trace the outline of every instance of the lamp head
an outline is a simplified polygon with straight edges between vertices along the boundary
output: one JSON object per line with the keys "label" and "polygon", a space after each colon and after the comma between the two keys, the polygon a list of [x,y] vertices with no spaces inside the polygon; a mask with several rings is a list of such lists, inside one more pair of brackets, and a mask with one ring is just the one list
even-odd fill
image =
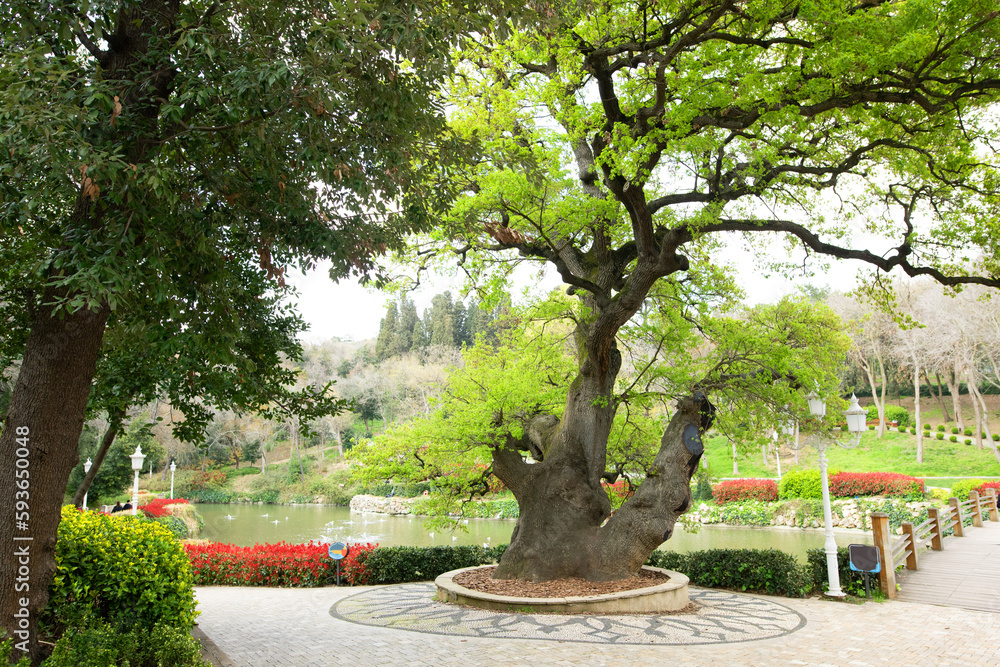
{"label": "lamp head", "polygon": [[845,413],[847,423],[848,431],[852,433],[861,433],[865,431],[866,427],[865,422],[866,422],[867,412],[865,409],[860,407],[857,397],[852,393],[850,408]]}
{"label": "lamp head", "polygon": [[809,405],[810,412],[814,417],[821,418],[825,416],[826,412],[826,406],[825,401],[814,392],[810,392],[806,397]]}
{"label": "lamp head", "polygon": [[137,471],[141,470],[145,456],[141,451],[141,449],[138,444],[134,453],[130,455],[131,462],[133,470]]}

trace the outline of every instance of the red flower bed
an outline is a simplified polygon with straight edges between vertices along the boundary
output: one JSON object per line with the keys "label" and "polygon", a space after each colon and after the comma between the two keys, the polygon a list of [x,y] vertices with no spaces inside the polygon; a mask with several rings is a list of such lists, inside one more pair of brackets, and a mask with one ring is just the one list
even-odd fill
{"label": "red flower bed", "polygon": [[986,482],[981,485],[975,489],[981,497],[986,496],[987,491],[985,490],[992,488],[997,489],[998,496],[1000,493],[1000,481],[992,481],[990,482]]}
{"label": "red flower bed", "polygon": [[913,493],[924,493],[924,480],[897,473],[877,472],[858,473],[842,472],[829,477],[829,488],[831,496],[840,497],[869,496],[903,496]]}
{"label": "red flower bed", "polygon": [[155,498],[138,508],[150,517],[157,518],[162,517],[168,514],[167,506],[174,504],[188,504],[188,500],[181,498],[173,499],[159,498]]}
{"label": "red flower bed", "polygon": [[[195,585],[277,586],[298,587],[318,587],[326,584],[335,578],[336,568],[335,562],[329,557],[327,544],[310,543],[294,545],[285,543],[257,545],[245,547],[222,543],[186,544],[185,550],[192,565]],[[342,581],[346,579],[348,584],[361,583],[353,577],[363,577],[365,571],[354,562],[358,552],[376,548],[376,544],[352,544],[349,556],[342,561],[341,568]],[[353,568],[345,567],[353,563]]]}
{"label": "red flower bed", "polygon": [[730,502],[749,500],[755,500],[767,502],[772,502],[778,500],[778,484],[773,480],[748,478],[750,479],[737,479],[723,481],[713,487],[713,497],[719,506]]}

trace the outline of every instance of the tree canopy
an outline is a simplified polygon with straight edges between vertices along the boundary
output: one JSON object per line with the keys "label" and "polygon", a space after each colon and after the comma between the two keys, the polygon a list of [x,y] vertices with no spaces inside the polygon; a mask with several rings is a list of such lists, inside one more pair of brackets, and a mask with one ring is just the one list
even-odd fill
{"label": "tree canopy", "polygon": [[[533,23],[485,32],[461,51],[448,94],[454,131],[479,141],[483,151],[463,171],[451,171],[464,193],[434,231],[415,242],[413,258],[457,262],[477,281],[498,285],[516,262],[531,260],[551,264],[584,308],[574,322],[576,371],[542,461],[526,462],[517,447],[498,442],[492,449],[493,470],[517,496],[522,516],[496,576],[534,579],[573,576],[616,578],[633,572],[672,531],[674,520],[690,506],[687,477],[701,452],[691,434],[726,422],[724,413],[713,410],[712,395],[740,383],[740,373],[710,386],[688,385],[641,487],[613,516],[600,484],[609,464],[609,439],[623,401],[615,385],[625,363],[622,335],[653,304],[672,301],[678,314],[663,323],[682,332],[686,317],[702,328],[710,310],[696,307],[710,298],[715,282],[706,278],[726,268],[723,243],[733,242],[755,252],[757,270],[764,272],[813,265],[815,256],[858,260],[871,268],[874,282],[895,268],[910,276],[927,275],[948,286],[1000,286],[997,223],[996,104],[1000,81],[999,16],[985,0],[878,2],[761,2],[665,0],[639,3],[602,0],[541,6]],[[774,378],[791,390],[821,379],[818,390],[829,396],[836,388],[835,378],[799,372]],[[797,254],[769,253],[769,240],[778,237]],[[793,412],[805,409],[801,391],[787,392]],[[684,350],[688,342],[680,334],[664,344]]]}
{"label": "tree canopy", "polygon": [[[105,369],[118,362],[103,356],[107,326],[112,326],[111,349],[136,353],[146,328],[158,354],[169,354],[170,345],[193,344],[181,365],[198,389],[221,376],[198,372],[197,351],[216,351],[205,362],[248,375],[252,365],[273,363],[278,345],[237,335],[247,324],[251,304],[278,314],[285,269],[331,259],[333,278],[351,275],[379,279],[373,257],[401,246],[404,233],[428,228],[431,215],[449,202],[454,190],[434,179],[439,169],[462,151],[463,142],[446,129],[437,93],[441,76],[451,70],[448,48],[485,21],[459,3],[362,1],[333,4],[316,0],[287,3],[140,0],[50,3],[22,0],[0,6],[0,310],[2,355],[21,360],[0,440],[1,486],[13,494],[17,429],[30,433],[31,523],[23,526],[37,547],[31,573],[30,619],[37,618],[53,568],[51,554],[63,491],[72,466],[98,360]],[[2,549],[0,600],[7,631],[20,597],[14,594],[12,548]],[[15,525],[12,494],[5,502],[7,526]],[[37,654],[34,633],[17,647]],[[183,382],[173,368],[158,380]]]}

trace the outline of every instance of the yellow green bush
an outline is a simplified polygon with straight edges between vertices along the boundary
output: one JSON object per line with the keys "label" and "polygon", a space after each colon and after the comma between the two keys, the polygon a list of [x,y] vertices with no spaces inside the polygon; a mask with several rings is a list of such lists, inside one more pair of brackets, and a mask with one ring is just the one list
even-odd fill
{"label": "yellow green bush", "polygon": [[55,555],[56,571],[50,590],[50,601],[45,613],[50,621],[65,626],[76,625],[87,617],[99,617],[122,631],[136,626],[149,627],[159,624],[190,630],[196,616],[191,567],[181,545],[166,527],[145,518],[119,514],[109,516],[94,512],[82,512],[71,506],[65,506],[58,530]]}

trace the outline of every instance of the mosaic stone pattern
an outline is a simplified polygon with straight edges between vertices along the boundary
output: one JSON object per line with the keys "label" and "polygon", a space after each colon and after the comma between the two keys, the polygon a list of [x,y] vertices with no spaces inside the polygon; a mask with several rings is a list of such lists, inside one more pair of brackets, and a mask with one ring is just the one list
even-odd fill
{"label": "mosaic stone pattern", "polygon": [[563,615],[501,612],[473,609],[439,602],[434,599],[436,588],[429,582],[382,587],[353,595],[341,600],[329,610],[332,617],[357,624],[426,633],[487,638],[509,638],[613,644],[700,645],[754,641],[787,635],[805,626],[806,618],[789,607],[767,599],[715,590],[690,589],[690,598],[696,609],[690,613],[655,615]]}

